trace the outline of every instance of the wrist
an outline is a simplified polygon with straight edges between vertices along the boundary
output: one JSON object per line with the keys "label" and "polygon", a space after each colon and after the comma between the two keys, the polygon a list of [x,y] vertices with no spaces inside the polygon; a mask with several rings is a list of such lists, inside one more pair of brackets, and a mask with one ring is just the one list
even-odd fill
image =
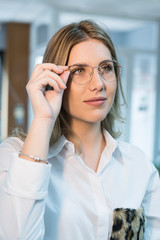
{"label": "wrist", "polygon": [[26,138],[22,150],[21,148],[21,152],[26,154],[29,156],[22,156],[22,154],[21,153],[21,157],[31,161],[35,161],[35,159],[30,157],[30,155],[33,156],[38,156],[40,159],[45,160],[47,159],[49,146],[50,138],[53,130],[54,124],[54,122],[49,120],[49,119],[38,118],[34,118],[32,122]]}
{"label": "wrist", "polygon": [[54,119],[39,117],[37,116],[33,118],[32,125],[39,127],[38,126],[45,130],[46,129],[47,131],[47,129],[51,131],[52,131],[55,123],[55,120]]}
{"label": "wrist", "polygon": [[41,159],[37,156],[35,156],[29,155],[20,151],[19,153],[19,157],[25,159],[25,160],[29,160],[35,162],[43,163],[48,164],[48,161],[47,160],[43,160]]}

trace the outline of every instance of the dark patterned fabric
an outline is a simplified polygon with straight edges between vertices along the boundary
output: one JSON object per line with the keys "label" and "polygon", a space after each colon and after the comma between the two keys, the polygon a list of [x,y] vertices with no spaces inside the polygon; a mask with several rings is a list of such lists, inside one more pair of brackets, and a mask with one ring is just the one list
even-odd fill
{"label": "dark patterned fabric", "polygon": [[113,223],[112,232],[110,240],[143,240],[144,238],[145,223],[144,212],[143,208],[134,209],[126,208],[118,208],[114,210],[113,217]]}

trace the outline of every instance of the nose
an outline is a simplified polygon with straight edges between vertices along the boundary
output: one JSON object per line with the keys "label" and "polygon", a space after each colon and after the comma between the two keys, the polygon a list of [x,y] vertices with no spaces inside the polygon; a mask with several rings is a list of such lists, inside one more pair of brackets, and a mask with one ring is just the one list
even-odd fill
{"label": "nose", "polygon": [[93,67],[92,68],[91,79],[89,88],[90,88],[91,91],[97,90],[98,91],[102,91],[105,87],[104,81],[99,71],[99,67],[97,66]]}

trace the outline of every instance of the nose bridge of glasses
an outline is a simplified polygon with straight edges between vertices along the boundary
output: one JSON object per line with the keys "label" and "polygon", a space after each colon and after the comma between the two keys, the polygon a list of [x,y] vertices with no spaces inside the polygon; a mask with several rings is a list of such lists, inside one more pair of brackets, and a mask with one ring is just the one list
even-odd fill
{"label": "nose bridge of glasses", "polygon": [[90,75],[91,75],[92,78],[94,74],[94,70],[96,67],[98,74],[99,75],[101,76],[101,71],[100,66],[91,66],[92,71]]}

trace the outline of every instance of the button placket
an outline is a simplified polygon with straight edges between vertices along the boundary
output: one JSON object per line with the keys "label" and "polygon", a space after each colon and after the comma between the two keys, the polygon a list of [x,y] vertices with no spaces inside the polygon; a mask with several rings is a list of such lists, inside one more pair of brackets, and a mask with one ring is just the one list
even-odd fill
{"label": "button placket", "polygon": [[104,240],[108,239],[109,229],[109,216],[108,209],[103,190],[100,180],[97,174],[95,173],[91,173],[90,171],[89,176],[90,183],[92,190],[94,199],[92,200],[95,202],[95,206],[97,215],[97,236],[96,240]]}

